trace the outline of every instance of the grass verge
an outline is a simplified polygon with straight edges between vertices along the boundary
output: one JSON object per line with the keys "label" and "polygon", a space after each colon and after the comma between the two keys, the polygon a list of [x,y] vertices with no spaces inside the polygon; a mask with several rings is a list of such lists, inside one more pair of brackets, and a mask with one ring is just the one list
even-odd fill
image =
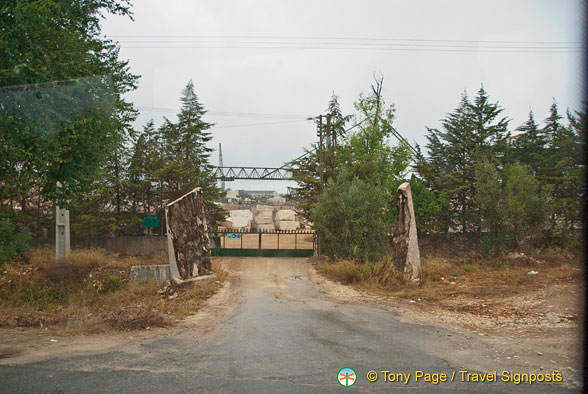
{"label": "grass verge", "polygon": [[380,262],[372,264],[361,264],[348,260],[330,260],[326,258],[317,259],[315,263],[318,271],[331,280],[355,287],[360,290],[414,300],[418,299],[438,303],[456,299],[472,300],[479,299],[489,300],[524,294],[555,284],[583,283],[582,257],[560,249],[549,249],[529,256],[506,254],[495,257],[488,257],[473,253],[465,253],[455,257],[437,256],[433,250],[422,256],[422,268],[421,281],[417,284],[405,279],[403,275],[391,268],[389,262]]}
{"label": "grass verge", "polygon": [[167,327],[199,309],[207,298],[214,294],[221,285],[227,275],[213,259],[213,270],[218,280],[197,285],[188,284],[174,289],[174,295],[161,291],[163,285],[153,282],[138,284],[129,282],[130,266],[137,265],[167,263],[167,253],[160,253],[145,257],[122,257],[99,250],[73,250],[66,264],[55,265],[53,248],[40,248],[29,251],[25,259],[5,266],[4,272],[0,277],[0,327],[34,327],[47,328],[65,333],[97,333],[116,330],[130,331],[156,327]]}

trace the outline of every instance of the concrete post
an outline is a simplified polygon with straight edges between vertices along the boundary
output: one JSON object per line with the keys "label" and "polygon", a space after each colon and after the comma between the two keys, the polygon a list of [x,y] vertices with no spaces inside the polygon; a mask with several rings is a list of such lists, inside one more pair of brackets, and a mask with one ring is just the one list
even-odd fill
{"label": "concrete post", "polygon": [[69,256],[70,252],[70,219],[69,210],[59,208],[59,206],[56,206],[56,261],[58,262],[64,259]]}

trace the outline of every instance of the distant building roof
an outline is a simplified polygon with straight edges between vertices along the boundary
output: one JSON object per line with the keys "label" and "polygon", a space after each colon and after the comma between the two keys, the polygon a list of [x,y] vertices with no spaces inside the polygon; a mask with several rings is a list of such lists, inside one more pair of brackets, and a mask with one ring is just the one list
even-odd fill
{"label": "distant building roof", "polygon": [[271,190],[239,190],[239,192],[253,196],[273,196],[279,194],[275,191]]}

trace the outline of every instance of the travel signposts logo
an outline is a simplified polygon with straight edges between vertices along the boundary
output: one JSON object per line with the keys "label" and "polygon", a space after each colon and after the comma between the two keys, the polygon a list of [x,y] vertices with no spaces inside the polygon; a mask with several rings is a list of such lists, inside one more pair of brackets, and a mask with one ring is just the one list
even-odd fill
{"label": "travel signposts logo", "polygon": [[339,384],[345,387],[349,387],[354,385],[356,381],[357,376],[355,372],[352,368],[345,367],[345,368],[340,369],[338,373],[338,380]]}

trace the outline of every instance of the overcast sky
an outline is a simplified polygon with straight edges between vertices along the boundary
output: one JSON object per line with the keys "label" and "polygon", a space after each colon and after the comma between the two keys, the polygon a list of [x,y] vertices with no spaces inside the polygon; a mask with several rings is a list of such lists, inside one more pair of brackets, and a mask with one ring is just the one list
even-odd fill
{"label": "overcast sky", "polygon": [[[222,142],[224,166],[279,166],[299,155],[316,140],[315,124],[304,119],[324,112],[333,91],[338,95],[344,113],[354,113],[353,104],[361,92],[369,92],[375,71],[384,75],[384,99],[396,107],[395,128],[411,142],[425,144],[426,127],[439,127],[441,119],[457,106],[464,88],[472,98],[483,83],[492,100],[501,104],[513,130],[526,120],[530,109],[538,120],[544,120],[554,97],[562,110],[579,108],[582,90],[584,2],[574,0],[438,1],[326,1],[294,0],[289,1],[155,0],[136,0],[133,5],[134,19],[109,16],[103,23],[104,33],[121,44],[120,58],[129,59],[132,72],[140,75],[139,88],[127,96],[141,112],[136,124],[138,130],[152,117],[159,126],[165,116],[173,120],[180,107],[179,94],[191,77],[201,102],[209,112],[204,120],[215,123],[211,148]],[[226,187],[285,191],[288,181],[229,182]],[[218,165],[218,155],[215,150],[211,162]]]}

